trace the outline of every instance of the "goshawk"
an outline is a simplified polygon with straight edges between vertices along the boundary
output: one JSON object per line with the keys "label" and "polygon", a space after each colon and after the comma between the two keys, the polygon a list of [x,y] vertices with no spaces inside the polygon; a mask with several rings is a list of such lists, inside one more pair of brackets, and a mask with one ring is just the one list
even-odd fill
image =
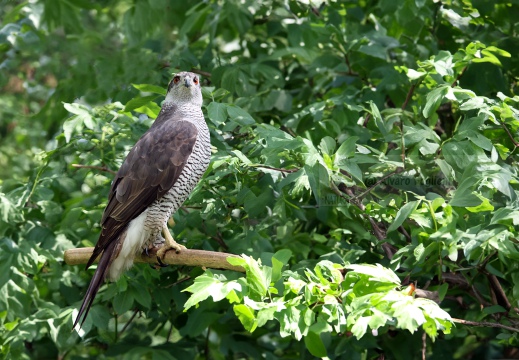
{"label": "goshawk", "polygon": [[92,255],[87,264],[87,269],[100,254],[99,263],[88,288],[74,324],[83,323],[98,291],[105,278],[114,281],[118,279],[122,273],[132,266],[135,255],[164,241],[161,235],[162,230],[166,239],[165,244],[157,253],[159,259],[163,257],[166,251],[173,248],[179,251],[182,247],[173,240],[166,226],[168,220],[187,198],[206,170],[210,161],[210,134],[201,109],[202,99],[200,80],[197,74],[189,72],[182,72],[175,75],[169,84],[167,94],[158,117],[148,131],[141,137],[128,154],[114,178],[101,222],[102,230]]}

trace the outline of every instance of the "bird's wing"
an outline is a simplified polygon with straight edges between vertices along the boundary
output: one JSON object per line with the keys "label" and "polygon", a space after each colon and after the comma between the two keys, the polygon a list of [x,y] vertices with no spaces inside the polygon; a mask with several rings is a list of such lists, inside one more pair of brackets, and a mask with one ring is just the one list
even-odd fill
{"label": "bird's wing", "polygon": [[140,139],[130,151],[114,179],[109,195],[108,204],[101,219],[102,230],[92,256],[87,264],[87,269],[98,256],[114,241],[119,237],[131,220],[135,219],[139,215],[156,200],[165,195],[175,184],[184,168],[188,158],[191,154],[197,138],[198,130],[194,124],[180,119],[178,113],[173,110],[173,113],[164,112],[157,118],[156,122]]}

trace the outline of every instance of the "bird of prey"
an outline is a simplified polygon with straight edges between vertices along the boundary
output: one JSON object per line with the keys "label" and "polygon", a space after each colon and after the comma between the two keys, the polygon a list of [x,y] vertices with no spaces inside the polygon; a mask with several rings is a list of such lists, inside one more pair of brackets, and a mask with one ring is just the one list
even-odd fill
{"label": "bird of prey", "polygon": [[[96,295],[105,278],[115,282],[132,265],[135,255],[161,243],[164,245],[156,252],[159,262],[167,250],[174,249],[179,252],[183,247],[173,240],[166,225],[169,218],[187,198],[206,170],[210,161],[210,134],[201,109],[202,99],[200,80],[197,74],[189,72],[180,72],[173,77],[168,86],[167,94],[158,117],[150,128],[138,141],[130,151],[114,178],[101,222],[102,230],[92,255],[85,268],[88,268],[100,254],[99,263],[88,288],[74,324],[74,329],[83,317],[82,326]],[[163,230],[165,239],[160,235]]]}

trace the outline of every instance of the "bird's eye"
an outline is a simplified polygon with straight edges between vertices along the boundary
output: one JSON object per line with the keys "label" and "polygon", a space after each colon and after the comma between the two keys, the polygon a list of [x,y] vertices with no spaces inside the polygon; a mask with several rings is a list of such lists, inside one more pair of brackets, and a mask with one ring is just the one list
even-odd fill
{"label": "bird's eye", "polygon": [[196,85],[198,85],[199,81],[198,77],[194,77],[193,79],[193,83]]}
{"label": "bird's eye", "polygon": [[175,84],[179,83],[180,79],[180,76],[175,76],[173,79],[174,84]]}

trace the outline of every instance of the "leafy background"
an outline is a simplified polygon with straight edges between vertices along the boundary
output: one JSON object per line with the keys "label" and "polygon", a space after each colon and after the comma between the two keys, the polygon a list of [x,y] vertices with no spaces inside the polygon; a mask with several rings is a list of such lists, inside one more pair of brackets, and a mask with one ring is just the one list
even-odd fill
{"label": "leafy background", "polygon": [[[0,248],[0,347],[4,358],[154,358],[222,358],[473,359],[518,358],[519,258],[517,231],[519,224],[518,177],[519,97],[515,95],[519,65],[519,3],[515,1],[349,1],[327,2],[285,1],[217,1],[115,0],[99,2],[84,0],[26,2],[0,0]],[[155,118],[172,72],[192,69],[203,75],[205,108],[214,146],[211,167],[185,206],[174,217],[173,234],[188,247],[250,255],[240,261],[249,270],[246,277],[234,273],[181,267],[160,269],[138,264],[116,283],[104,286],[81,333],[71,332],[72,320],[93,271],[63,263],[64,250],[95,244],[111,178],[124,155]],[[460,320],[453,326],[448,315]]]}

